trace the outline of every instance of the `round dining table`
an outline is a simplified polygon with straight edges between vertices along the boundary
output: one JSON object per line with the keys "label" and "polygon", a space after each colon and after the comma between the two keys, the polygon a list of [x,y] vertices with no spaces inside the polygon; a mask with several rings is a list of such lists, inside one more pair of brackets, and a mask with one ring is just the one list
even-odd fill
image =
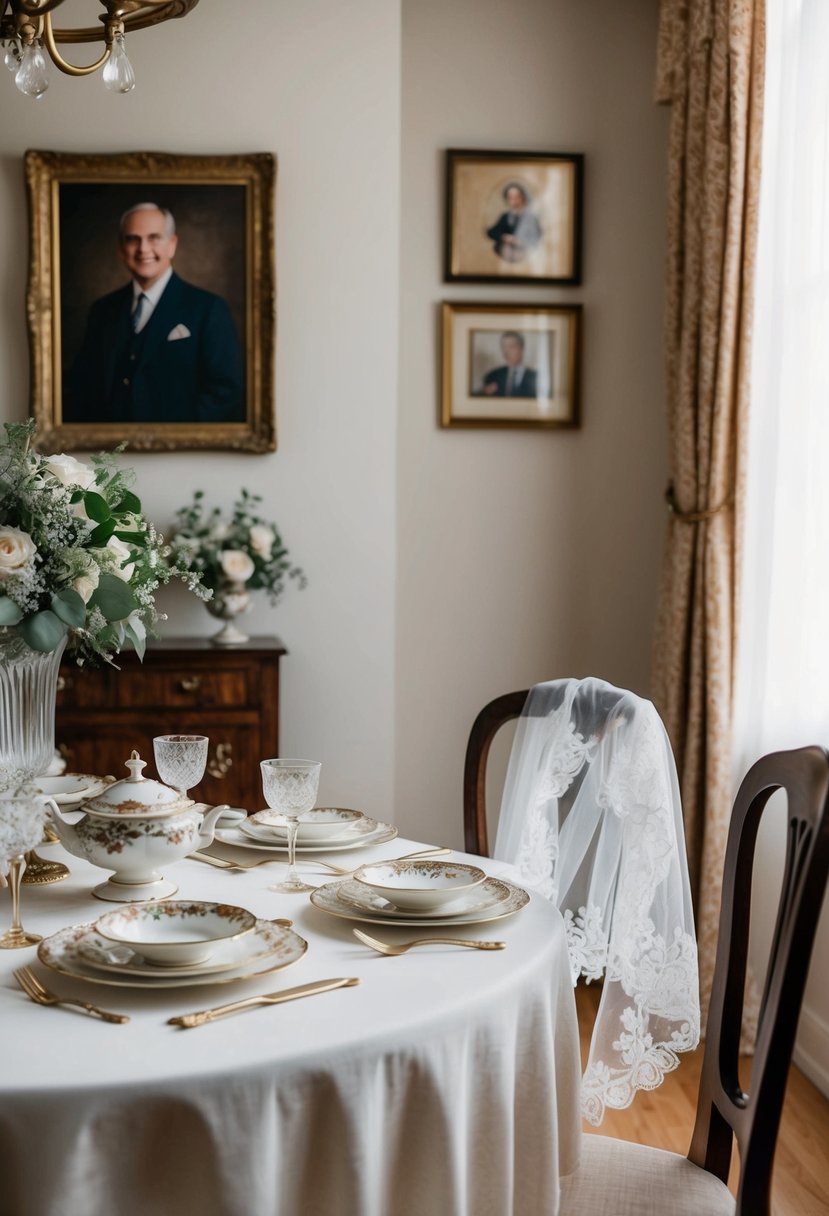
{"label": "round dining table", "polygon": [[[242,872],[218,869],[188,858],[169,868],[181,899],[212,900],[243,906],[262,918],[289,918],[309,948],[291,968],[237,984],[152,990],[105,986],[53,973],[37,960],[36,948],[0,951],[0,1213],[4,1216],[358,1216],[553,1216],[558,1211],[559,1179],[578,1165],[580,1064],[576,1015],[562,919],[556,908],[536,894],[512,917],[447,930],[362,925],[387,942],[441,935],[503,940],[507,948],[490,952],[435,944],[394,958],[377,954],[354,937],[355,922],[333,917],[300,896],[268,890],[283,870],[275,863]],[[90,895],[103,873],[55,845],[43,852],[70,865],[70,877],[50,886],[23,886],[21,906],[24,928],[44,935],[96,919],[113,906]],[[359,985],[243,1013],[188,1030],[169,1025],[168,1018],[237,999],[336,977],[357,977]],[[78,1010],[36,1005],[18,987],[12,971],[24,963],[58,995],[79,997],[131,1018],[125,1025],[104,1023]],[[320,854],[339,864],[395,857],[424,846],[401,838],[354,853]],[[321,884],[331,880],[308,856],[300,864],[305,880]],[[262,854],[220,847],[219,854],[251,861]],[[454,853],[495,873],[498,863]],[[8,892],[0,891],[0,921],[9,917]]]}

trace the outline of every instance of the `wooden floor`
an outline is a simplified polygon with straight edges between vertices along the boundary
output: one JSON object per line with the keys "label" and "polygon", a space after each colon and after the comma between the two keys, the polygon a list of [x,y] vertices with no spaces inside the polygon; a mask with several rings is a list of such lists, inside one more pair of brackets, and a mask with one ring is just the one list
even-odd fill
{"label": "wooden floor", "polygon": [[[829,1212],[829,1103],[795,1066],[791,1068],[775,1161],[773,1184],[773,1216],[827,1216]],[[694,1120],[703,1047],[694,1052],[683,1055],[678,1069],[667,1076],[660,1089],[638,1094],[631,1107],[625,1111],[609,1112],[599,1130],[583,1124],[585,1130],[647,1144],[685,1154],[689,1146]],[[576,992],[583,1054],[585,1060],[600,990],[596,984],[587,986],[579,985]],[[735,1192],[737,1171],[734,1162],[728,1184]]]}

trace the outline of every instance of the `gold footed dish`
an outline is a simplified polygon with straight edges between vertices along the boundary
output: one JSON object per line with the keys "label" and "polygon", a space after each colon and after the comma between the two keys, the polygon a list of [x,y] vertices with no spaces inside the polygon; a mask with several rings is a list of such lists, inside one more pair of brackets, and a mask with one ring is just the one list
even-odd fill
{"label": "gold footed dish", "polygon": [[69,876],[70,870],[64,863],[48,861],[40,857],[33,849],[26,854],[26,869],[21,882],[30,885],[45,885],[60,881]]}

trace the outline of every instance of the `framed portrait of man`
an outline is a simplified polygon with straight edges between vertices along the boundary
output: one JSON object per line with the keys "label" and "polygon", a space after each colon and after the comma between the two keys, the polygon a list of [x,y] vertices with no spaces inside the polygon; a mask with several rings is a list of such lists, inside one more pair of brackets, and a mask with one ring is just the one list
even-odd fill
{"label": "framed portrait of man", "polygon": [[583,154],[491,151],[450,149],[447,153],[446,198],[445,280],[460,282],[509,282],[568,285],[581,283],[581,226],[584,162]]}
{"label": "framed portrait of man", "polygon": [[581,305],[442,304],[443,335],[443,377],[441,425],[445,427],[507,427],[553,429],[578,427],[580,418],[579,381],[581,329]]}
{"label": "framed portrait of man", "polygon": [[154,153],[82,154],[30,151],[24,156],[30,212],[30,270],[28,309],[32,363],[32,408],[41,450],[86,450],[126,440],[131,450],[231,449],[264,452],[276,447],[274,387],[275,325],[274,223],[276,160],[270,153],[218,156],[192,156]]}

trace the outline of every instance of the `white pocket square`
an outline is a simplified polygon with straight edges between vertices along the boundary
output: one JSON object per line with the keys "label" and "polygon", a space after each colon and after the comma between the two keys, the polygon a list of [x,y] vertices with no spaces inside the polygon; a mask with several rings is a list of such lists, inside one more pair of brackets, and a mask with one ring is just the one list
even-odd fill
{"label": "white pocket square", "polygon": [[190,331],[183,323],[179,323],[169,332],[167,339],[169,341],[174,341],[188,338],[192,335]]}

